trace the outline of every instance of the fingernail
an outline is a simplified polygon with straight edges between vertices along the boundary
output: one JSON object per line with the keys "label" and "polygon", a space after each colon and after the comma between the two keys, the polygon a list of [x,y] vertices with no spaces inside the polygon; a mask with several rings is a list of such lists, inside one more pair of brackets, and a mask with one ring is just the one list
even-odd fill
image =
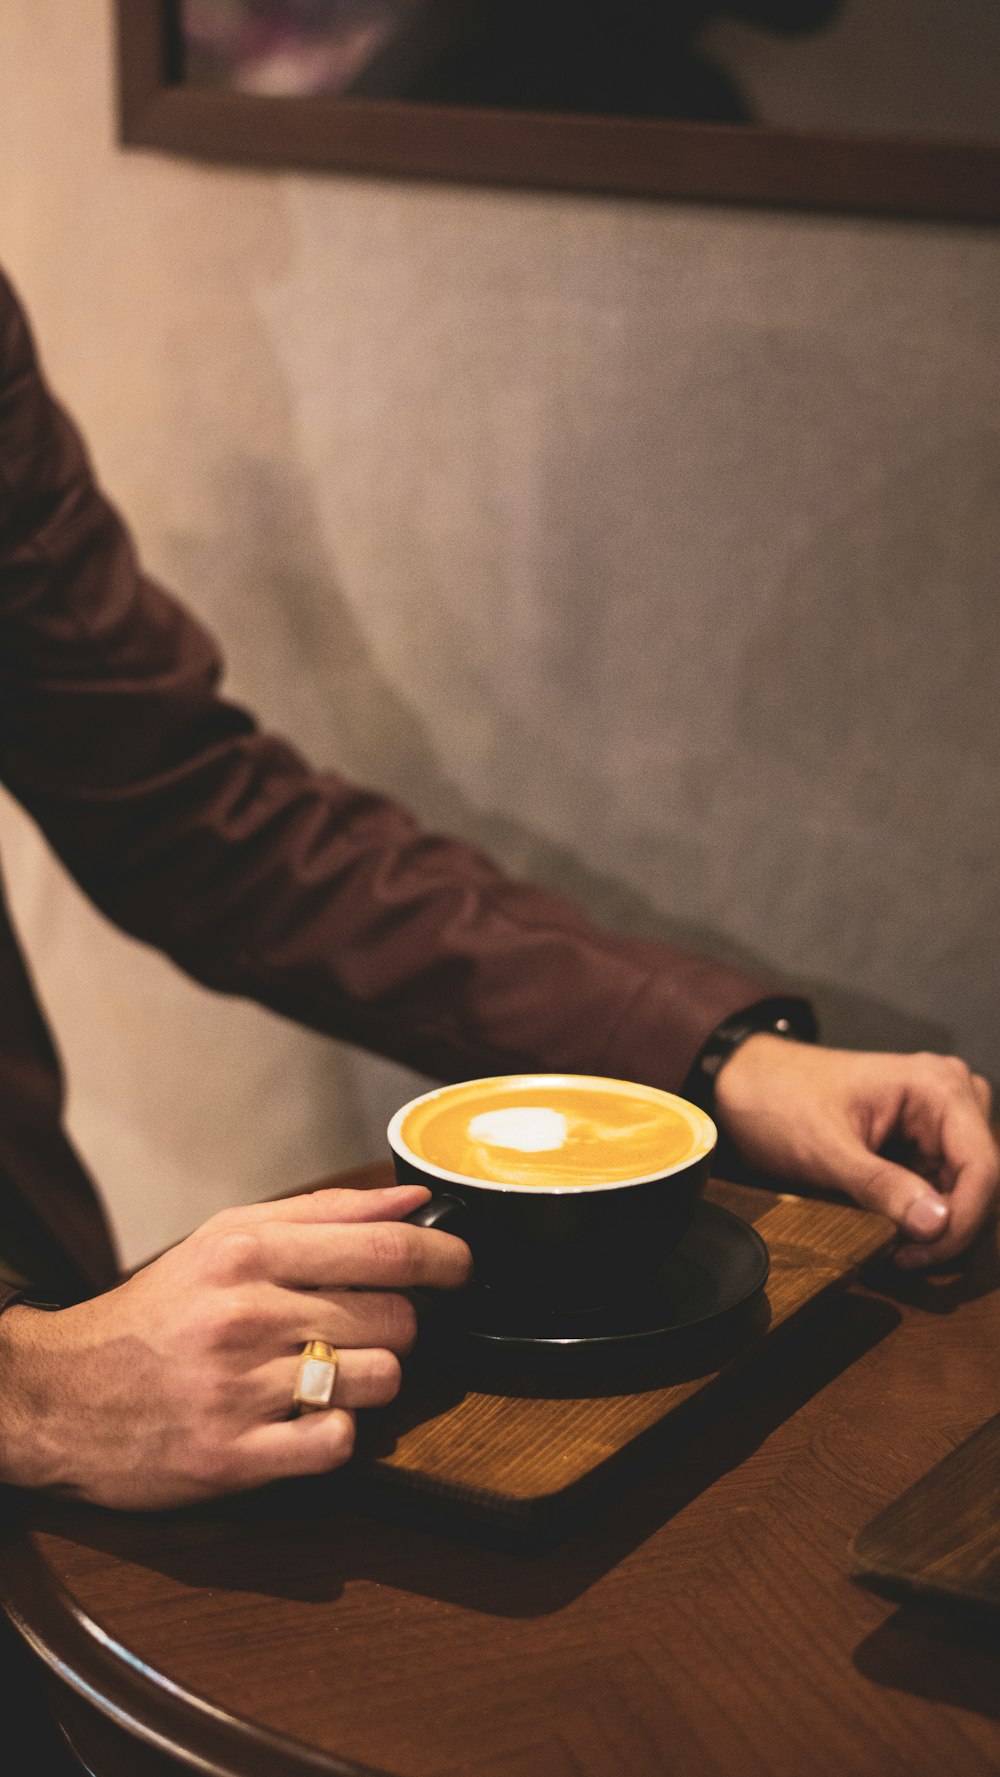
{"label": "fingernail", "polygon": [[903,1224],[907,1233],[916,1238],[932,1239],[941,1232],[948,1216],[947,1206],[935,1197],[925,1196],[917,1198],[905,1211]]}

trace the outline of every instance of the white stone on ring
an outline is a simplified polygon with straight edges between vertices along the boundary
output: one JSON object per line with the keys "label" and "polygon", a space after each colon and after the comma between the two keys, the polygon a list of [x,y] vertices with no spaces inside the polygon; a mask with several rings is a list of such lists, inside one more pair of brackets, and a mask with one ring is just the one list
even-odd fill
{"label": "white stone on ring", "polygon": [[329,1407],[335,1385],[340,1356],[336,1349],[323,1340],[313,1339],[305,1344],[299,1363],[292,1403],[300,1411],[320,1411]]}

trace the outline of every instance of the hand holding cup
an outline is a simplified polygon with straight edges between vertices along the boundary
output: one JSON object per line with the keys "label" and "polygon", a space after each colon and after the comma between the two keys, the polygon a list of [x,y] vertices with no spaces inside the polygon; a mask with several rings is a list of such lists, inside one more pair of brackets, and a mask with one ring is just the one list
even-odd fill
{"label": "hand holding cup", "polygon": [[[387,1404],[399,1390],[400,1362],[415,1338],[415,1312],[405,1292],[413,1288],[455,1289],[467,1282],[471,1264],[467,1247],[450,1233],[414,1227],[403,1219],[427,1200],[425,1188],[411,1185],[368,1191],[322,1189],[293,1199],[224,1211],[110,1293],[53,1313],[15,1304],[0,1320],[0,1479],[14,1485],[45,1488],[119,1509],[160,1509],[260,1485],[285,1476],[326,1471],[346,1462],[353,1448],[356,1409]],[[290,1418],[303,1346],[311,1339],[323,1339],[338,1352],[336,1387],[328,1410]]]}

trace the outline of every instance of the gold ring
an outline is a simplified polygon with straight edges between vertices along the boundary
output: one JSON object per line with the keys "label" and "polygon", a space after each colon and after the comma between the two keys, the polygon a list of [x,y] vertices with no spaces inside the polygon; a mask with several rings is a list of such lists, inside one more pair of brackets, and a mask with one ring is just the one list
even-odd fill
{"label": "gold ring", "polygon": [[299,1362],[292,1404],[299,1412],[322,1411],[330,1406],[340,1360],[337,1349],[321,1339],[311,1339],[304,1346]]}

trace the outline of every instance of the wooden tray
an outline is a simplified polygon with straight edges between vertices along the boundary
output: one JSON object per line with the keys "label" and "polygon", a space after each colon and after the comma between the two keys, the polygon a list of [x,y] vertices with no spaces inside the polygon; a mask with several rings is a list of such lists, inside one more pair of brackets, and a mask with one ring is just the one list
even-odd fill
{"label": "wooden tray", "polygon": [[852,1546],[858,1577],[890,1597],[905,1599],[921,1597],[973,1607],[1000,1616],[1000,1418],[998,1414],[858,1533]]}
{"label": "wooden tray", "polygon": [[753,1224],[770,1249],[771,1270],[763,1301],[725,1347],[684,1353],[636,1371],[609,1370],[588,1380],[558,1382],[535,1373],[416,1370],[393,1407],[378,1417],[356,1472],[361,1501],[390,1497],[395,1508],[405,1501],[438,1501],[437,1522],[457,1524],[471,1518],[528,1538],[549,1533],[572,1520],[575,1508],[630,1462],[654,1437],[667,1439],[687,1424],[693,1409],[830,1296],[847,1285],[865,1262],[890,1250],[896,1233],[887,1219],[848,1207],[712,1180],[706,1196]]}

